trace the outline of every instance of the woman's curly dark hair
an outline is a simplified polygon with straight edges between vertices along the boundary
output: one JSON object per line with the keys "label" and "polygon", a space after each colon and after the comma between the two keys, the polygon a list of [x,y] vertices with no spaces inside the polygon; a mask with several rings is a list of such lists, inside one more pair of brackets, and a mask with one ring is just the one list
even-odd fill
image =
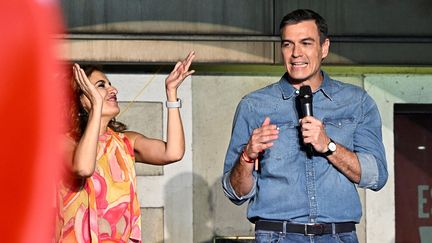
{"label": "woman's curly dark hair", "polygon": [[[84,95],[81,89],[75,80],[72,74],[70,74],[70,79],[71,94],[70,96],[71,98],[69,114],[71,124],[70,125],[69,134],[76,142],[80,139],[84,132],[88,121],[88,113],[84,108],[81,102],[81,96]],[[108,124],[108,127],[117,132],[121,132],[126,130],[127,126],[123,123],[116,121],[114,117]],[[94,71],[103,72],[102,66],[98,65],[84,65],[80,67],[84,70],[84,71],[88,78]],[[72,70],[72,68],[69,69]]]}

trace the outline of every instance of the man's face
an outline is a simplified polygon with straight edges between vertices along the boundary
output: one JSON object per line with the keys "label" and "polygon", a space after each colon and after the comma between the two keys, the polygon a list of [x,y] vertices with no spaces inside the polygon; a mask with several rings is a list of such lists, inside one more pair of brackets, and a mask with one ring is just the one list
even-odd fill
{"label": "man's face", "polygon": [[320,72],[321,60],[327,56],[330,42],[327,38],[321,46],[320,39],[317,26],[314,20],[306,20],[308,21],[303,21],[296,24],[286,25],[281,31],[281,35],[282,39],[281,44],[281,49],[285,67],[290,77],[297,83],[301,83],[305,81],[308,83],[319,83],[322,79]]}

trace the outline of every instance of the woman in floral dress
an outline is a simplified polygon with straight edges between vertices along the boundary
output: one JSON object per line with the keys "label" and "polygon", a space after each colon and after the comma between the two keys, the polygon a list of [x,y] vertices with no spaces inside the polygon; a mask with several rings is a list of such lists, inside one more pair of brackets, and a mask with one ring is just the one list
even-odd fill
{"label": "woman in floral dress", "polygon": [[125,131],[126,127],[121,123],[115,121],[115,117],[119,114],[119,107],[117,101],[117,89],[111,85],[105,74],[97,66],[90,66],[83,69],[76,63],[73,67],[73,74],[72,87],[74,101],[71,106],[72,125],[67,135],[64,151],[66,164],[66,171],[59,186],[57,232],[56,237],[58,242],[141,242],[141,234],[140,209],[136,191],[136,178],[134,166],[135,161],[156,165],[163,165],[179,161],[184,156],[185,146],[183,128],[179,110],[181,106],[181,101],[177,96],[177,89],[184,79],[194,72],[188,70],[195,55],[193,51],[182,61],[178,62],[165,81],[166,89],[168,114],[167,131],[167,141],[148,138],[139,133],[131,131]]}

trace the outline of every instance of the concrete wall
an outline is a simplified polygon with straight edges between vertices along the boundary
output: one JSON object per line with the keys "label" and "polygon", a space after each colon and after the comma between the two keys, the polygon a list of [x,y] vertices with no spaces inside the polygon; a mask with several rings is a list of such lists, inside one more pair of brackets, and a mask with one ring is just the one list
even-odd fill
{"label": "concrete wall", "polygon": [[[388,162],[389,174],[389,179],[387,184],[383,191],[379,193],[367,192],[366,197],[367,212],[365,216],[368,221],[367,228],[367,242],[395,242],[395,194],[394,185],[396,178],[394,176],[394,137],[393,128],[394,110],[393,108],[395,103],[410,103],[414,104],[423,103],[432,103],[432,96],[430,95],[432,91],[432,75],[415,75],[407,74],[405,75],[366,75],[364,80],[365,88],[377,103],[383,122],[383,138]],[[413,198],[409,200],[415,201],[419,198]]]}
{"label": "concrete wall", "polygon": [[223,170],[223,163],[231,132],[232,119],[238,102],[244,94],[264,86],[274,81],[274,77],[240,76],[225,75],[221,76],[204,76],[196,75],[193,79],[192,87],[193,103],[194,131],[193,135],[194,145],[194,172],[196,179],[194,179],[194,195],[193,199],[194,205],[194,242],[210,242],[214,236],[244,236],[253,235],[254,229],[245,217],[247,204],[238,207],[230,202],[225,196],[221,187],[221,178]]}
{"label": "concrete wall", "polygon": [[[183,159],[179,162],[165,166],[152,166],[136,163],[137,177],[137,191],[141,208],[142,218],[142,238],[144,243],[162,243],[193,242],[192,219],[193,211],[192,188],[192,118],[191,79],[187,78],[177,92],[184,102],[181,112],[185,132],[186,150]],[[117,119],[129,125],[129,129],[137,131],[149,137],[166,139],[166,108],[164,104],[166,99],[165,86],[165,74],[123,73],[108,73],[108,77],[114,86],[118,88],[119,92],[117,96],[122,109]]]}

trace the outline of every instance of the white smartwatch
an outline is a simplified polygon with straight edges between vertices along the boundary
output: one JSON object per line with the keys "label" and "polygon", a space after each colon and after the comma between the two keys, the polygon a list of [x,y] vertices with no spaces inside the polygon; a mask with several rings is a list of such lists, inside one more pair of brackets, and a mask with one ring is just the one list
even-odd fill
{"label": "white smartwatch", "polygon": [[166,103],[165,103],[167,108],[180,108],[182,107],[182,103],[181,99],[178,98],[177,101],[173,102],[166,101]]}

